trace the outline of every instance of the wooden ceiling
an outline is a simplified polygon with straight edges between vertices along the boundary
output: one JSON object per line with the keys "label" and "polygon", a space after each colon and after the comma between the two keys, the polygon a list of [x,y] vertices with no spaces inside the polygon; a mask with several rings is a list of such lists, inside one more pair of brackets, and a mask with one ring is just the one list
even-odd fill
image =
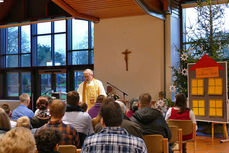
{"label": "wooden ceiling", "polygon": [[102,19],[107,18],[121,17],[126,16],[130,16],[141,15],[145,14],[144,10],[139,6],[137,4],[134,0],[63,0],[64,2],[79,12]]}
{"label": "wooden ceiling", "polygon": [[130,16],[143,15],[149,13],[148,11],[154,12],[159,14],[164,15],[168,8],[168,0],[4,0],[4,2],[0,4],[0,29],[2,24],[3,25],[15,23],[18,24],[26,22],[39,21],[46,19],[47,20],[53,19],[61,17],[71,17],[89,20],[97,22],[102,19],[121,17]]}
{"label": "wooden ceiling", "polygon": [[[143,10],[142,6],[141,8],[137,2],[137,1],[145,5],[155,11],[155,12],[163,14],[166,10],[168,10],[168,0],[51,0],[55,3],[60,7],[64,9],[67,12],[71,14],[75,17],[72,10],[75,10],[78,14],[79,15],[84,15],[90,18],[91,16],[91,20],[96,21],[100,19],[113,18],[118,17],[131,16],[142,15],[147,14],[145,10]],[[166,8],[167,5],[167,9]]]}

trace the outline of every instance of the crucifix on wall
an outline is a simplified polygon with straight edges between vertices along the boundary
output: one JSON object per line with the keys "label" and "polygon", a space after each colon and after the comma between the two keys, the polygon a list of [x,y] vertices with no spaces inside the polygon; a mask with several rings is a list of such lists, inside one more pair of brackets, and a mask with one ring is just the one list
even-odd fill
{"label": "crucifix on wall", "polygon": [[126,71],[128,71],[128,54],[130,54],[132,52],[127,49],[123,52],[121,53],[124,54],[124,58],[126,65]]}

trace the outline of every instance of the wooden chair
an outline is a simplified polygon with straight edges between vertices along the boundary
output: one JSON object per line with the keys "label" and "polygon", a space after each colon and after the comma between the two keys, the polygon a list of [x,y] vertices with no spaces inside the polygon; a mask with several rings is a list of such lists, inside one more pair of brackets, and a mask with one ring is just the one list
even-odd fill
{"label": "wooden chair", "polygon": [[72,145],[59,145],[59,152],[62,153],[76,153],[77,151],[77,150],[76,146]]}
{"label": "wooden chair", "polygon": [[177,127],[178,126],[169,126],[172,136],[169,142],[169,143],[174,145],[170,146],[172,147],[170,148],[174,151],[180,151],[178,152],[182,153],[182,129]]}
{"label": "wooden chair", "polygon": [[168,150],[168,140],[167,138],[163,138],[163,136],[159,135],[145,135],[143,136],[148,152],[149,153],[166,153],[170,152]]}
{"label": "wooden chair", "polygon": [[191,121],[193,120],[168,120],[167,122],[169,126],[177,126],[177,127],[182,129],[182,135],[185,136],[183,135],[188,135],[193,134],[193,138],[188,140],[182,140],[182,143],[186,143],[190,141],[194,142],[193,143],[194,149],[194,153],[196,149],[196,124]]}

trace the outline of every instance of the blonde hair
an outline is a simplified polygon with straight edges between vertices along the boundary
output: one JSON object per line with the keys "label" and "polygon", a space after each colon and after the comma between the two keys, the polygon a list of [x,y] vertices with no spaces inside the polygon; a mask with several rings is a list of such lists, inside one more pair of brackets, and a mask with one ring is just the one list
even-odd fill
{"label": "blonde hair", "polygon": [[33,153],[35,149],[35,141],[34,137],[29,129],[21,127],[16,127],[5,134],[0,141],[0,153]]}
{"label": "blonde hair", "polygon": [[65,112],[66,108],[66,104],[60,100],[58,99],[54,100],[53,100],[49,107],[51,116],[52,118],[52,116],[58,118],[62,118]]}
{"label": "blonde hair", "polygon": [[28,94],[24,93],[20,95],[19,98],[21,103],[23,103],[27,102],[27,101],[30,97]]}
{"label": "blonde hair", "polygon": [[7,131],[7,129],[10,130],[11,128],[10,120],[9,117],[4,110],[5,109],[0,108],[0,128],[6,129]]}
{"label": "blonde hair", "polygon": [[17,121],[16,127],[24,127],[30,129],[30,121],[28,117],[26,116],[22,116],[24,117],[20,117]]}

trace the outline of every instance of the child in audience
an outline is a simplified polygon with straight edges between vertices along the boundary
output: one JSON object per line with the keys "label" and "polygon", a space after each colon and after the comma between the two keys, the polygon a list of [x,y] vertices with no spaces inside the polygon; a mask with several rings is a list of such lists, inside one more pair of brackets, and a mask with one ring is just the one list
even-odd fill
{"label": "child in audience", "polygon": [[168,103],[167,99],[164,98],[164,93],[165,92],[161,91],[159,93],[159,100],[157,101],[156,102],[154,106],[155,106],[155,109],[159,110],[162,114],[165,118],[165,116],[168,108]]}
{"label": "child in audience", "polygon": [[61,135],[59,131],[60,130],[58,130],[54,128],[44,128],[46,129],[42,129],[37,132],[35,136],[36,144],[38,152],[39,153],[60,153],[56,150],[58,150],[58,143],[59,143],[61,139]]}
{"label": "child in audience", "polygon": [[[167,121],[169,119],[186,120],[192,120],[194,124],[195,123],[196,123],[194,112],[188,108],[187,107],[187,102],[186,98],[184,94],[177,94],[175,97],[175,106],[170,108],[169,109],[167,112],[165,119]],[[192,133],[191,135],[187,135],[183,136],[183,140],[187,140],[192,139]],[[186,153],[186,143],[183,143],[183,153]]]}
{"label": "child in audience", "polygon": [[16,127],[24,127],[30,129],[30,125],[31,127],[30,122],[30,121],[28,117],[26,116],[22,116],[24,117],[21,117],[17,120]]}
{"label": "child in audience", "polygon": [[[11,117],[12,113],[10,109],[10,108],[9,104],[2,104],[1,108],[5,111],[9,118]],[[14,128],[16,126],[16,122],[12,120],[10,120],[11,128]]]}

